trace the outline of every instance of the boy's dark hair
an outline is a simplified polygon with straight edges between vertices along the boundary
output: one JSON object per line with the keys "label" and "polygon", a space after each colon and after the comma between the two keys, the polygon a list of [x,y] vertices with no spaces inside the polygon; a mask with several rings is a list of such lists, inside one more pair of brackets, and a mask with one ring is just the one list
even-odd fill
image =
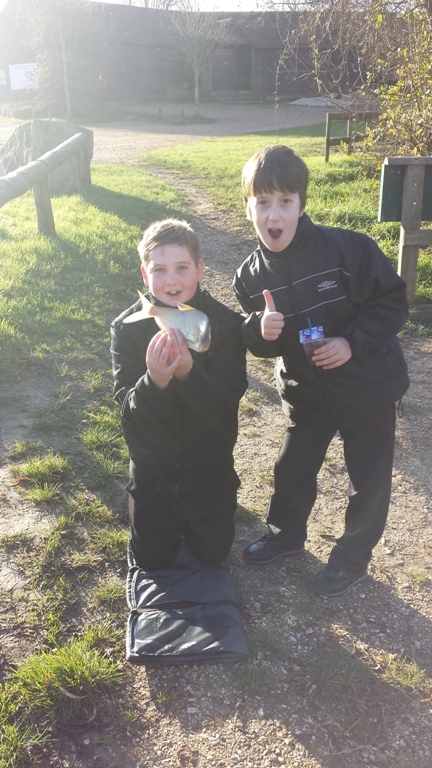
{"label": "boy's dark hair", "polygon": [[242,187],[245,205],[251,197],[255,197],[259,194],[266,193],[270,194],[275,191],[297,193],[299,194],[302,210],[306,207],[306,196],[309,177],[309,171],[303,160],[294,153],[292,149],[284,145],[275,145],[263,148],[254,154],[245,164],[242,174]]}
{"label": "boy's dark hair", "polygon": [[199,241],[196,234],[188,222],[172,218],[154,222],[145,230],[142,239],[137,248],[142,264],[146,265],[149,261],[153,250],[157,247],[163,245],[174,245],[185,246],[188,250],[195,264],[197,264],[201,258],[201,249]]}

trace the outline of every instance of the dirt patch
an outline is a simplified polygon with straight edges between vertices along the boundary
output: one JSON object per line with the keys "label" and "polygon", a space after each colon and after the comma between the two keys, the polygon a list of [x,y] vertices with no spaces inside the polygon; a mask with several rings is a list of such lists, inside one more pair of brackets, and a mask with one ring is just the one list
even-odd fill
{"label": "dirt patch", "polygon": [[[248,358],[250,389],[242,404],[235,466],[241,478],[236,538],[229,562],[236,581],[251,650],[250,663],[237,667],[125,668],[125,677],[110,710],[99,713],[92,723],[70,731],[53,730],[57,741],[40,754],[38,764],[45,768],[118,768],[157,768],[187,766],[198,768],[273,768],[372,768],[428,768],[432,762],[432,711],[430,686],[421,694],[398,679],[390,661],[404,657],[407,670],[412,659],[430,675],[432,666],[432,518],[431,514],[432,396],[432,337],[408,333],[402,341],[412,382],[404,401],[404,416],[398,420],[393,494],[388,526],[374,554],[368,579],[342,597],[331,600],[313,596],[306,581],[326,561],[335,536],[342,532],[348,482],[340,440],[335,437],[319,478],[319,495],[310,524],[306,554],[260,568],[244,566],[241,549],[264,531],[265,511],[271,494],[272,470],[285,425],[272,379],[273,363]],[[205,285],[218,297],[235,307],[231,286],[233,272],[253,247],[252,231],[245,226],[244,233],[229,233],[229,221],[218,213],[201,191],[195,192],[189,182],[183,188],[191,203],[192,222],[202,240],[206,265]],[[25,524],[33,530],[51,525],[50,515],[23,504],[15,492],[8,468],[8,452],[16,439],[24,439],[32,419],[41,406],[38,393],[43,391],[44,406],[52,395],[52,384],[40,374],[37,389],[28,387],[26,397],[2,398],[1,468],[0,531]],[[135,155],[148,149],[146,132],[113,125],[105,130],[95,129],[95,158],[119,160],[121,133],[128,145],[121,160],[131,161]],[[2,629],[3,659],[14,661],[29,649],[29,637],[21,634],[24,618]],[[11,595],[25,595],[15,563],[3,558],[2,585]],[[118,711],[131,712],[125,724],[118,725]],[[171,135],[172,141],[192,140],[190,133]],[[180,178],[163,174],[173,184],[182,185]],[[261,117],[253,127],[263,129]]]}

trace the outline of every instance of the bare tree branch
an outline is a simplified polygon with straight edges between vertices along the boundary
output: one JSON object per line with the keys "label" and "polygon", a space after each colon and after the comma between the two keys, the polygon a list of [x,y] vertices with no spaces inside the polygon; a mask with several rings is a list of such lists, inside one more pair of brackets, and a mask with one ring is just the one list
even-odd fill
{"label": "bare tree branch", "polygon": [[225,24],[216,13],[203,11],[199,0],[178,0],[177,6],[179,10],[173,11],[170,15],[175,31],[172,42],[174,52],[191,66],[194,74],[195,114],[199,114],[200,92],[200,80],[209,67],[212,54],[217,50],[226,38]]}

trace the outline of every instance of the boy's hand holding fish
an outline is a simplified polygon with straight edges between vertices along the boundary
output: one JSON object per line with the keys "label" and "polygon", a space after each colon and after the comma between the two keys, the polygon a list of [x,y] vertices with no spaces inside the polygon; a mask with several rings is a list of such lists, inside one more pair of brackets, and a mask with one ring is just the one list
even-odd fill
{"label": "boy's hand holding fish", "polygon": [[187,341],[181,331],[175,328],[170,328],[169,333],[172,343],[173,353],[179,361],[174,373],[175,378],[181,381],[186,380],[193,366],[193,361]]}
{"label": "boy's hand holding fish", "polygon": [[147,349],[146,362],[150,377],[154,384],[160,389],[166,389],[173,376],[179,380],[185,380],[188,376],[193,365],[193,361],[185,339],[178,329],[170,329],[169,336],[166,331],[160,331],[152,338]]}

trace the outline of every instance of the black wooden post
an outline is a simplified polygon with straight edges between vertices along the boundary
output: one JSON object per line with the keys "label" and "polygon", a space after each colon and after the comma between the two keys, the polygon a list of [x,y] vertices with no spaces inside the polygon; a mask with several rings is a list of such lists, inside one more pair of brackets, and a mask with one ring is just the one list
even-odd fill
{"label": "black wooden post", "polygon": [[401,221],[400,231],[398,263],[398,272],[407,283],[408,297],[411,303],[415,298],[417,275],[417,265],[419,249],[432,245],[432,230],[421,230],[422,221],[432,221],[432,157],[391,157],[385,158],[382,168],[378,221]]}

